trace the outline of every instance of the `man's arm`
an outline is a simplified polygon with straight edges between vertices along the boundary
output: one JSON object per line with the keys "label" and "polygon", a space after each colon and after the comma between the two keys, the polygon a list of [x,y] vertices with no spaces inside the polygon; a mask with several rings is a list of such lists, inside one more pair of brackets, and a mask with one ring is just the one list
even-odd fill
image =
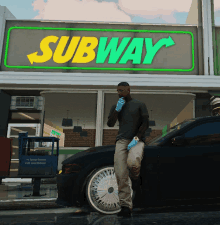
{"label": "man's arm", "polygon": [[137,132],[137,136],[141,141],[141,138],[145,132],[149,127],[149,121],[148,116],[144,116],[144,121],[140,127],[138,133]]}
{"label": "man's arm", "polygon": [[113,114],[109,117],[107,124],[109,127],[114,127],[115,124],[118,118],[118,114],[119,112],[115,110],[114,110]]}
{"label": "man's arm", "polygon": [[142,125],[141,125],[137,134],[137,136],[140,140],[141,138],[144,134],[145,132],[149,127],[149,118],[148,111],[145,104],[143,103],[140,108],[142,119]]}

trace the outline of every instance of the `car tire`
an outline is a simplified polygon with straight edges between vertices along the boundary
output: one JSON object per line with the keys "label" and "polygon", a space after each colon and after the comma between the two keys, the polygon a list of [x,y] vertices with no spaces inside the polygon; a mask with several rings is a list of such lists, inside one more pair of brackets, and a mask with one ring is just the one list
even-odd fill
{"label": "car tire", "polygon": [[[118,187],[116,179],[114,170],[114,166],[103,166],[103,167],[96,169],[89,177],[86,186],[86,197],[89,204],[94,211],[97,211],[103,214],[114,214],[120,212],[121,208],[119,204],[118,189]],[[132,200],[134,199],[135,195],[135,194],[132,189],[132,184],[130,179],[129,177],[129,182],[131,190]]]}

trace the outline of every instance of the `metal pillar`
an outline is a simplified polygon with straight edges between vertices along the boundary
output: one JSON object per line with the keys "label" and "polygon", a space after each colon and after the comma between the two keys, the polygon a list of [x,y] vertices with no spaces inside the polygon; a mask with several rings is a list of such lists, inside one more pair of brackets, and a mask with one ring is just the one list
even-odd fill
{"label": "metal pillar", "polygon": [[198,61],[199,65],[199,75],[204,75],[204,56],[203,39],[203,25],[202,8],[202,2],[203,1],[199,0],[197,2],[198,9],[197,7],[198,13],[198,51],[199,57]]}
{"label": "metal pillar", "polygon": [[217,53],[218,55],[217,50],[217,38],[215,32],[215,26],[214,11],[214,0],[211,0],[211,15],[212,31],[212,35],[213,51],[214,67],[214,75],[218,75],[218,63],[217,58],[218,60]]}
{"label": "metal pillar", "polygon": [[211,75],[213,76],[214,75],[213,52],[213,48],[212,29],[212,22],[211,17],[212,19],[211,4],[211,0],[202,0],[202,5],[203,23],[203,38],[204,56],[204,75],[208,76]]}
{"label": "metal pillar", "polygon": [[104,91],[102,90],[98,90],[97,97],[97,108],[96,125],[96,133],[95,146],[102,146],[103,138],[103,125],[104,103]]}
{"label": "metal pillar", "polygon": [[42,105],[41,112],[40,121],[41,125],[40,132],[40,136],[43,137],[44,124],[45,112],[45,98],[46,97],[42,96],[43,100],[42,98]]}
{"label": "metal pillar", "polygon": [[33,182],[32,180],[33,184],[33,196],[40,196],[40,188],[41,178],[33,178]]}
{"label": "metal pillar", "polygon": [[[45,98],[46,97],[42,96],[42,103],[41,108],[40,123],[40,129],[39,136],[43,137],[44,127],[45,113]],[[42,142],[38,143],[39,145],[39,147],[42,147]]]}

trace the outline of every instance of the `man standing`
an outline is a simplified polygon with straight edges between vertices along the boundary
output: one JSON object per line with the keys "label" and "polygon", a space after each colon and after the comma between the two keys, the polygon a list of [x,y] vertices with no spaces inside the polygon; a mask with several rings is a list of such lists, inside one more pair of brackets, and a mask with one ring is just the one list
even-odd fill
{"label": "man standing", "polygon": [[119,200],[121,206],[121,210],[118,215],[121,216],[131,216],[133,206],[132,204],[131,191],[128,183],[129,173],[130,170],[130,177],[132,181],[132,186],[133,190],[137,189],[140,184],[140,173],[141,161],[143,157],[144,144],[145,140],[145,132],[149,126],[149,117],[147,109],[145,104],[138,100],[131,98],[130,93],[130,85],[126,82],[122,82],[118,84],[117,90],[119,98],[117,105],[113,105],[110,111],[107,124],[110,127],[114,127],[114,126],[118,118],[119,124],[119,130],[118,134],[116,138],[116,145],[114,159],[114,168],[117,182],[118,186]]}

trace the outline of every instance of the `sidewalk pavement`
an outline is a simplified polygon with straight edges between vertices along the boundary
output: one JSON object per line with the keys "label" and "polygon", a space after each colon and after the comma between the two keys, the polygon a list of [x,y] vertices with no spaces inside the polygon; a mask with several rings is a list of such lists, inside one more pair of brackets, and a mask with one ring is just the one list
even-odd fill
{"label": "sidewalk pavement", "polygon": [[[77,213],[82,212],[82,210],[87,213],[88,209],[86,208],[80,208],[63,206],[56,203],[57,198],[51,197],[48,198],[48,192],[47,195],[36,196],[32,196],[29,192],[33,191],[31,190],[27,193],[31,195],[29,196],[24,196],[28,198],[18,198],[8,199],[0,198],[0,211],[3,212],[3,211],[16,210],[38,209],[61,209],[72,210]],[[2,179],[2,185],[0,185],[2,192],[6,187],[7,191],[14,191],[13,188],[16,187],[21,186],[24,188],[27,184],[28,188],[32,183],[32,179],[20,178],[4,178],[6,179]],[[51,184],[53,187],[56,186],[56,177],[54,178],[45,178],[41,180],[42,188]],[[25,188],[23,195],[27,191]]]}

